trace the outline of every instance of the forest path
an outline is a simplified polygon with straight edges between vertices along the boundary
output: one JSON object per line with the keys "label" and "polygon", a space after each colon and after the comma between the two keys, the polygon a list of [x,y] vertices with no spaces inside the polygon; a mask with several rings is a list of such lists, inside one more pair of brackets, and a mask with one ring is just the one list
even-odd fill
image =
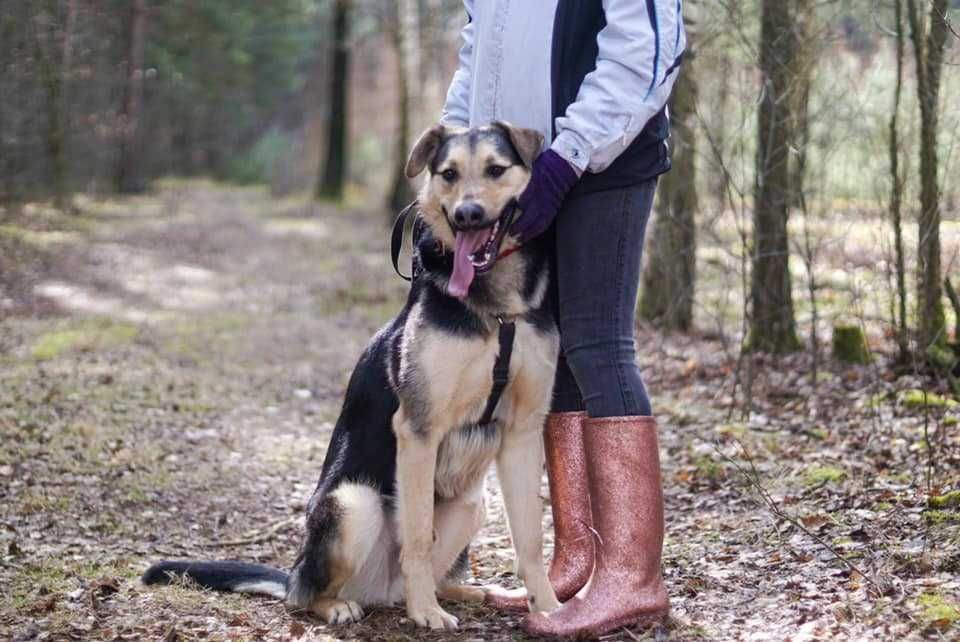
{"label": "forest path", "polygon": [[[383,214],[271,199],[263,190],[194,182],[166,182],[154,195],[86,204],[82,220],[70,221],[36,215],[20,221],[16,241],[28,267],[0,300],[0,383],[0,639],[106,639],[433,640],[453,637],[419,631],[396,609],[376,609],[357,626],[335,627],[287,614],[276,600],[217,595],[183,587],[143,588],[136,579],[149,562],[161,557],[244,559],[289,567],[298,546],[304,504],[314,486],[348,375],[367,340],[402,304],[407,286],[391,273]],[[960,593],[960,505],[926,511],[927,459],[921,437],[924,423],[937,450],[928,485],[956,489],[960,459],[954,409],[945,405],[918,411],[903,391],[919,381],[886,382],[875,367],[826,369],[815,393],[805,377],[806,356],[758,360],[754,411],[746,420],[730,413],[734,361],[716,340],[665,337],[640,329],[641,361],[660,416],[668,527],[664,566],[674,609],[671,624],[648,632],[619,632],[609,639],[889,639],[948,636]],[[496,480],[492,480],[490,517],[473,550],[474,582],[514,582],[509,545]],[[522,640],[517,620],[479,607],[450,606],[463,626],[457,640]],[[794,523],[771,510],[747,474],[752,464],[770,498]]]}

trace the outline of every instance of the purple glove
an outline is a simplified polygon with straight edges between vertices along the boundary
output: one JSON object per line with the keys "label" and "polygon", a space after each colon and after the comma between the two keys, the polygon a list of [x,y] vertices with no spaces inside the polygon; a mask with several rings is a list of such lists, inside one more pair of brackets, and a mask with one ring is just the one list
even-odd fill
{"label": "purple glove", "polygon": [[522,243],[541,235],[550,225],[557,215],[565,197],[580,178],[571,165],[563,158],[550,148],[539,155],[534,161],[530,180],[525,190],[517,199],[518,207],[522,212],[511,227],[511,233]]}

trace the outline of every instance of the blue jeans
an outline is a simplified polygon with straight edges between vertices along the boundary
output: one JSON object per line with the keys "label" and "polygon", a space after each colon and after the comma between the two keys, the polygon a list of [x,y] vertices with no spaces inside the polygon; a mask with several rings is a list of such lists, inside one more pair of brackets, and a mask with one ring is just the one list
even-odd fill
{"label": "blue jeans", "polygon": [[634,335],[635,312],[645,231],[651,210],[657,181],[653,179],[633,186],[587,194],[568,200],[559,213],[552,232],[555,236],[555,251],[552,274],[562,352],[557,369],[552,408],[553,412],[585,410],[590,417],[651,415],[651,405],[636,362]]}

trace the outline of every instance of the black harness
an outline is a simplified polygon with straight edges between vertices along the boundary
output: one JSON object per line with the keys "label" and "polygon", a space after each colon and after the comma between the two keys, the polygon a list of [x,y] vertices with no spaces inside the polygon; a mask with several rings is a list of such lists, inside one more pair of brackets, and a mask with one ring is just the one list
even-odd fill
{"label": "black harness", "polygon": [[[482,415],[477,423],[482,426],[490,424],[505,389],[509,382],[509,371],[516,331],[515,321],[504,321],[501,317],[497,317],[499,328],[498,332],[499,350],[493,369],[493,385]],[[400,253],[402,248],[406,221],[411,212],[416,210],[419,201],[414,200],[401,211],[396,218],[391,235],[391,257],[394,269],[401,278],[411,282],[419,276],[421,269],[416,260],[412,261],[411,276],[406,276],[400,271],[399,264]],[[416,216],[412,225],[413,244],[415,248],[423,225],[421,218]]]}

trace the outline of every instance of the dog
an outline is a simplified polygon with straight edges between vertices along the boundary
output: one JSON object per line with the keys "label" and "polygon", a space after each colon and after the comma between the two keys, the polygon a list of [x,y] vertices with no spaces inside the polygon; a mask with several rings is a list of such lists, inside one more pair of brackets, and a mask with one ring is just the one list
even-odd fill
{"label": "dog", "polygon": [[[316,489],[307,505],[306,532],[291,572],[240,562],[161,561],[149,568],[141,579],[147,584],[163,583],[184,575],[206,588],[281,597],[290,609],[312,612],[332,624],[352,623],[364,616],[363,607],[405,601],[408,618],[422,627],[455,629],[459,620],[439,606],[438,599],[480,602],[485,590],[462,583],[470,544],[485,520],[485,475],[491,464],[496,463],[516,557],[516,572],[526,585],[530,610],[549,611],[559,606],[543,565],[540,486],[543,461],[542,428],[550,401],[559,345],[549,286],[549,255],[542,239],[520,244],[509,234],[512,206],[529,181],[532,162],[544,143],[541,133],[499,122],[471,129],[437,125],[424,132],[411,151],[404,171],[411,178],[428,171],[418,198],[422,230],[414,248],[419,270],[402,311],[372,338],[352,374]],[[493,367],[500,351],[499,327],[512,321],[515,333],[508,379],[492,422],[479,424],[494,383]]]}

